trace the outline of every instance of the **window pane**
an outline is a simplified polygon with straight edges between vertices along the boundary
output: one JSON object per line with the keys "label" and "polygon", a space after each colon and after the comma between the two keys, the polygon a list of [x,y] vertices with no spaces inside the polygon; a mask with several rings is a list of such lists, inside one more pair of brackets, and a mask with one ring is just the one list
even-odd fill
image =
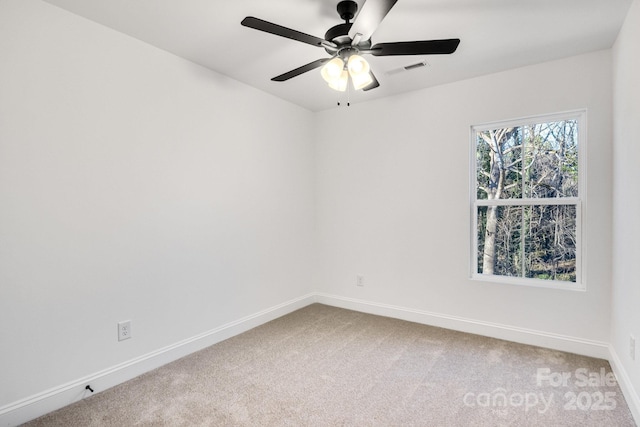
{"label": "window pane", "polygon": [[578,197],[578,153],[577,138],[578,126],[576,120],[566,120],[566,121],[542,123],[524,127],[525,158],[523,171],[525,183],[525,197],[536,198],[565,197]]}
{"label": "window pane", "polygon": [[[478,273],[493,275],[576,282],[576,207],[571,205],[531,206],[478,206],[478,220],[477,253]],[[522,235],[526,236],[523,243]]]}
{"label": "window pane", "polygon": [[488,199],[571,197],[578,197],[578,122],[574,119],[555,122],[546,122],[520,127],[502,128],[478,132],[476,144],[476,197],[481,200]]}
{"label": "window pane", "polygon": [[478,246],[477,250],[478,258],[478,273],[522,277],[522,270],[523,260],[521,240],[522,216],[522,206],[492,206],[490,207],[478,207]]}
{"label": "window pane", "polygon": [[540,279],[576,282],[576,207],[571,205],[541,206],[525,206],[524,217],[526,261],[526,277]]}

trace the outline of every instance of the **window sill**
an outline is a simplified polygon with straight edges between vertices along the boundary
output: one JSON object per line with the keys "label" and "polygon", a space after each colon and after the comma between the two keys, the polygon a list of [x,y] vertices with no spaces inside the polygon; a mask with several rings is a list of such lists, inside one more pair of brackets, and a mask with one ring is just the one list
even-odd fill
{"label": "window sill", "polygon": [[492,275],[476,274],[472,274],[471,279],[475,281],[487,282],[519,286],[523,286],[561,290],[578,291],[586,292],[586,286],[583,284],[571,282],[537,279],[533,279],[514,277]]}

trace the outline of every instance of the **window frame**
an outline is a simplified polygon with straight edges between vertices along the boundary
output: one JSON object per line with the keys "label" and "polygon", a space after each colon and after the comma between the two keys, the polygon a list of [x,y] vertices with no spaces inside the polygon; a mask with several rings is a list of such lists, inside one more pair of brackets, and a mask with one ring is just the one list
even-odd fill
{"label": "window frame", "polygon": [[[470,269],[470,279],[477,281],[546,288],[580,291],[586,291],[586,275],[584,269],[586,255],[585,234],[584,230],[586,206],[586,177],[587,113],[586,109],[538,115],[479,124],[470,126],[470,218],[471,226]],[[576,120],[578,133],[577,141],[578,161],[578,197],[503,199],[490,200],[477,198],[477,139],[480,132],[504,128],[529,126],[536,124],[563,121],[566,120]],[[566,205],[575,206],[576,214],[576,282],[565,281],[478,273],[478,208],[482,206],[538,206],[545,205],[553,206]]]}

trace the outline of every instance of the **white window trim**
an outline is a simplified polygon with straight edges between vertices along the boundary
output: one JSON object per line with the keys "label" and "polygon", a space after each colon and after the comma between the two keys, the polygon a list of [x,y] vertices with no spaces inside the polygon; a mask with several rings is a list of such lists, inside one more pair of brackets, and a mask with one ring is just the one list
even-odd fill
{"label": "white window trim", "polygon": [[[586,276],[585,272],[586,250],[585,216],[586,210],[586,187],[587,117],[586,109],[577,110],[512,119],[470,126],[470,219],[471,223],[470,270],[470,279],[477,281],[536,287],[578,291],[586,291]],[[477,133],[488,130],[511,127],[517,127],[531,125],[539,123],[576,119],[578,123],[578,198],[543,199],[518,199],[517,205],[576,205],[576,282],[572,282],[485,274],[478,273],[477,247],[478,242],[477,213],[479,206],[514,204],[505,200],[496,200],[492,201],[476,199],[477,191],[476,187],[477,171],[476,155]]]}

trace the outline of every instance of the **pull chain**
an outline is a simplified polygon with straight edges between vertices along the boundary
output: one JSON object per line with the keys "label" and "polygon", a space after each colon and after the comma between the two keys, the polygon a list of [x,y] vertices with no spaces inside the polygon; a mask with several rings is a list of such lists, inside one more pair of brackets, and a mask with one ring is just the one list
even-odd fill
{"label": "pull chain", "polygon": [[[350,93],[351,91],[349,83],[350,77],[349,78],[347,82],[347,107],[351,106],[350,105]],[[341,106],[341,102],[339,100],[337,103],[338,106]]]}

